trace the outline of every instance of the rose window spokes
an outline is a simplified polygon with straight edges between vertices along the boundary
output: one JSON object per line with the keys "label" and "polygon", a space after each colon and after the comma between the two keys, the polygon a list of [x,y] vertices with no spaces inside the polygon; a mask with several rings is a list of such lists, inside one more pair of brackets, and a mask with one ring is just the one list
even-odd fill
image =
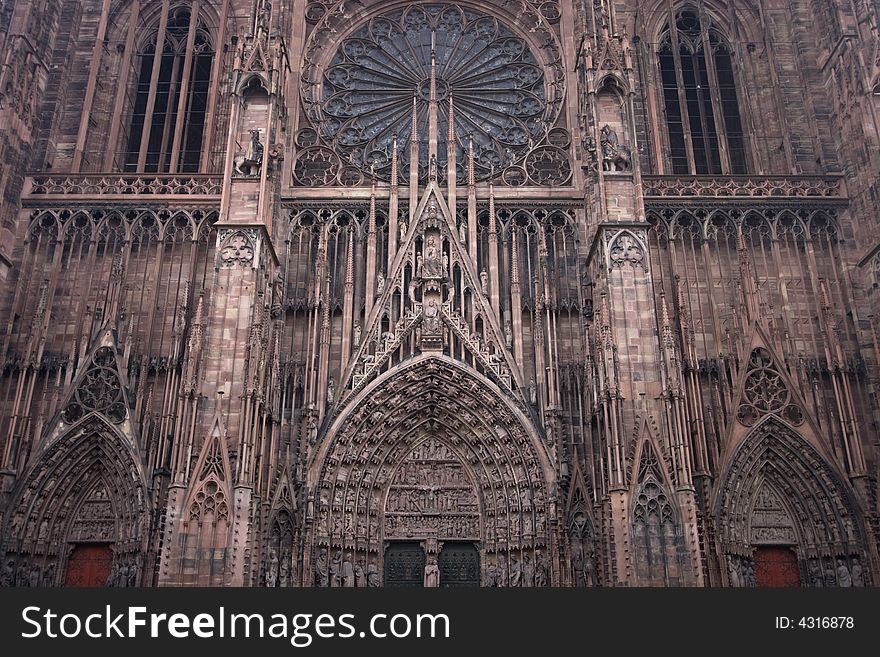
{"label": "rose window spokes", "polygon": [[802,423],[804,418],[800,407],[794,403],[791,393],[782,376],[776,369],[768,351],[762,348],[757,348],[752,351],[749,362],[749,371],[744,382],[743,400],[737,411],[737,419],[746,426],[752,426],[762,417],[768,414],[778,414],[794,425]]}
{"label": "rose window spokes", "polygon": [[476,10],[441,4],[407,7],[375,17],[342,42],[324,74],[321,132],[345,162],[366,169],[374,167],[377,176],[389,180],[393,135],[397,135],[402,175],[407,175],[413,109],[415,103],[420,144],[419,167],[422,179],[428,170],[428,114],[431,86],[432,43],[436,59],[435,89],[438,102],[438,162],[441,175],[446,167],[450,95],[453,99],[458,179],[465,179],[469,138],[473,138],[476,178],[482,178],[518,159],[543,138],[548,120],[543,71],[525,41],[496,19]]}
{"label": "rose window spokes", "polygon": [[94,355],[90,366],[77,387],[72,398],[62,413],[64,420],[70,423],[74,422],[91,412],[101,413],[116,423],[122,422],[127,415],[121,382],[115,367],[115,355],[110,347],[101,347]]}

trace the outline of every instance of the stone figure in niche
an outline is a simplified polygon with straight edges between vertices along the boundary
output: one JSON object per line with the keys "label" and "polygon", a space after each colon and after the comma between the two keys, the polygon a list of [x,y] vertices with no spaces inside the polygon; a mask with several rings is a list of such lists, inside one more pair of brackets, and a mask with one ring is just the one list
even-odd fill
{"label": "stone figure in niche", "polygon": [[114,563],[108,576],[105,582],[105,587],[113,587],[117,586],[119,570],[118,564]]}
{"label": "stone figure in niche", "polygon": [[39,566],[35,565],[31,568],[28,579],[28,586],[34,588],[39,587],[41,582],[41,570]]}
{"label": "stone figure in niche", "polygon": [[407,228],[408,228],[407,224],[405,220],[401,220],[399,225],[400,229],[400,239],[402,242],[405,238],[407,234]]}
{"label": "stone figure in niche", "polygon": [[731,587],[743,587],[743,582],[740,570],[740,561],[737,557],[731,556],[730,558],[730,583]]}
{"label": "stone figure in niche", "polygon": [[278,586],[283,587],[287,587],[289,584],[290,562],[290,554],[286,551],[282,553],[279,566]]}
{"label": "stone figure in niche", "polygon": [[377,275],[376,291],[377,297],[383,294],[385,290],[385,277],[380,271]]}
{"label": "stone figure in niche", "polygon": [[315,561],[314,568],[314,584],[318,587],[327,587],[329,582],[328,579],[328,569],[327,552],[326,548],[321,548]]}
{"label": "stone figure in niche", "polygon": [[486,270],[482,270],[479,275],[482,293],[487,296],[489,292],[489,285],[488,274]]}
{"label": "stone figure in niche", "polygon": [[251,137],[246,147],[235,157],[233,165],[236,174],[245,177],[256,177],[259,173],[263,160],[263,153],[264,149],[263,145],[260,141],[260,131],[255,129],[250,131]]}
{"label": "stone figure in niche", "polygon": [[466,243],[466,226],[465,222],[461,222],[458,229],[459,233],[459,239],[462,244]]}
{"label": "stone figure in niche", "polygon": [[436,557],[430,556],[424,570],[424,588],[434,588],[439,587],[440,581],[440,572],[437,563]]}
{"label": "stone figure in niche", "polygon": [[355,319],[353,324],[354,342],[354,347],[359,347],[361,342],[362,334],[362,328],[359,320]]}
{"label": "stone figure in niche", "polygon": [[531,379],[528,386],[529,396],[529,400],[532,405],[537,405],[537,388],[534,379]]}
{"label": "stone figure in niche", "polygon": [[363,560],[358,560],[354,568],[355,587],[362,588],[367,586],[367,580],[365,571],[363,563]]}
{"label": "stone figure in niche", "polygon": [[431,333],[439,333],[441,326],[441,321],[439,315],[439,306],[434,298],[430,298],[426,303],[424,311],[424,327],[426,332]]}
{"label": "stone figure in niche", "polygon": [[504,326],[504,331],[506,347],[510,350],[512,347],[513,340],[511,323],[510,319],[505,319]]}
{"label": "stone figure in niche", "polygon": [[372,562],[368,564],[366,574],[367,582],[367,586],[373,588],[380,586],[380,581],[379,576],[378,569],[376,564]]}
{"label": "stone figure in niche", "polygon": [[864,582],[864,577],[862,568],[858,559],[855,559],[852,564],[851,570],[852,584],[855,587],[863,587],[865,583]]}
{"label": "stone figure in niche", "polygon": [[841,587],[852,587],[852,581],[849,569],[842,559],[837,561],[837,575],[838,585]]}
{"label": "stone figure in niche", "polygon": [[349,551],[345,556],[345,557],[342,563],[342,587],[355,587],[355,573],[352,561],[352,555]]}
{"label": "stone figure in niche", "polygon": [[330,587],[341,587],[342,582],[341,580],[342,558],[342,554],[341,550],[337,550],[332,559],[329,566],[329,571]]}
{"label": "stone figure in niche", "polygon": [[327,404],[333,404],[335,400],[335,381],[333,377],[329,377],[327,388]]}
{"label": "stone figure in niche", "polygon": [[520,563],[515,554],[511,554],[510,559],[510,576],[509,585],[512,587],[520,587],[522,584],[522,571]]}
{"label": "stone figure in niche", "polygon": [[629,148],[619,143],[618,135],[615,130],[606,124],[600,131],[600,144],[602,152],[602,162],[603,170],[608,171],[628,171],[631,165],[630,161],[631,155]]}
{"label": "stone figure in niche", "polygon": [[137,566],[133,563],[129,565],[127,575],[127,581],[126,585],[129,587],[136,587],[137,571]]}
{"label": "stone figure in niche", "polygon": [[547,586],[549,579],[549,563],[546,556],[540,550],[536,552],[535,565],[535,574],[534,579],[535,583],[535,587],[543,587]]}
{"label": "stone figure in niche", "polygon": [[15,583],[15,561],[9,558],[0,574],[0,587],[12,587]]}
{"label": "stone figure in niche", "polygon": [[28,584],[28,571],[25,563],[21,562],[19,565],[16,572],[15,582],[15,586],[20,587],[26,587]]}
{"label": "stone figure in niche", "polygon": [[266,574],[266,586],[271,588],[276,586],[277,581],[278,563],[278,557],[274,550],[270,554],[269,562]]}
{"label": "stone figure in niche", "polygon": [[55,585],[55,579],[56,567],[54,563],[50,563],[46,568],[43,577],[43,586],[50,587]]}
{"label": "stone figure in niche", "polygon": [[421,268],[423,278],[442,278],[444,274],[443,259],[436,238],[432,236],[428,238],[425,248]]}
{"label": "stone figure in niche", "polygon": [[491,562],[487,565],[485,577],[485,587],[496,587],[500,586],[500,575],[498,567],[494,562]]}
{"label": "stone figure in niche", "polygon": [[534,579],[534,567],[530,555],[527,553],[523,555],[521,568],[522,576],[522,587],[532,587]]}

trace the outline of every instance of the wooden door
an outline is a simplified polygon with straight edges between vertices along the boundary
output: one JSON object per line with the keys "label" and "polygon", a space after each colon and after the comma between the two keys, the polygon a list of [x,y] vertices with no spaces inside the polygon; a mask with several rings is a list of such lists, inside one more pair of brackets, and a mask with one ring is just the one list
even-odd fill
{"label": "wooden door", "polygon": [[74,547],[67,564],[64,582],[64,586],[71,587],[101,587],[105,586],[111,571],[113,556],[110,546],[105,544],[79,544]]}
{"label": "wooden door", "polygon": [[759,587],[800,587],[800,574],[796,554],[790,547],[765,546],[756,548],[754,558],[755,585]]}
{"label": "wooden door", "polygon": [[392,587],[422,587],[424,582],[424,572],[426,561],[424,552],[418,543],[402,542],[395,542],[390,545],[386,551],[385,558],[385,586]]}
{"label": "wooden door", "polygon": [[480,567],[479,554],[473,543],[452,543],[444,544],[439,556],[440,582],[440,587],[476,587],[480,585]]}

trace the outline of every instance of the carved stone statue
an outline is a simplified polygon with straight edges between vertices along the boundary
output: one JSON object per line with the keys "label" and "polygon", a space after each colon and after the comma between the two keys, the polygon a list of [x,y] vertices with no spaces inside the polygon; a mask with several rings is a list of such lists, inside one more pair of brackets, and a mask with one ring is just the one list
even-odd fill
{"label": "carved stone statue", "polygon": [[852,585],[855,587],[862,587],[865,585],[863,571],[860,563],[858,559],[855,559],[852,564],[851,569]]}
{"label": "carved stone statue", "polygon": [[841,587],[852,587],[852,578],[849,569],[842,559],[837,561],[837,575],[838,585]]}
{"label": "carved stone statue", "polygon": [[729,572],[730,574],[730,583],[731,587],[743,587],[743,582],[742,575],[740,571],[741,566],[740,561],[736,556],[729,556],[730,564]]}
{"label": "carved stone statue", "polygon": [[46,587],[51,587],[55,586],[55,581],[56,567],[54,563],[50,563],[45,569],[43,576],[43,580],[42,585]]}
{"label": "carved stone statue", "polygon": [[385,278],[383,274],[379,272],[376,279],[376,295],[379,296],[383,294],[385,290]]}
{"label": "carved stone statue", "polygon": [[547,586],[549,579],[549,562],[543,552],[539,550],[536,552],[535,567],[535,574],[534,578],[535,582],[535,587],[543,587]]}
{"label": "carved stone statue", "polygon": [[355,319],[353,324],[354,342],[354,347],[359,347],[361,342],[362,334],[362,328],[359,320]]}
{"label": "carved stone statue", "polygon": [[237,175],[247,177],[255,177],[259,175],[259,171],[263,161],[263,153],[264,149],[263,145],[260,141],[260,130],[250,130],[251,138],[248,144],[239,155],[235,157],[233,165],[234,170]]}
{"label": "carved stone statue", "polygon": [[442,324],[439,315],[439,306],[434,298],[430,298],[427,302],[424,309],[424,318],[423,320],[425,333],[436,333],[440,332]]}
{"label": "carved stone statue", "polygon": [[534,567],[530,556],[527,552],[523,557],[521,565],[522,579],[522,587],[532,587],[534,580]]}
{"label": "carved stone statue", "polygon": [[439,587],[440,581],[440,575],[439,568],[436,561],[436,557],[430,556],[424,570],[424,588],[434,588]]}
{"label": "carved stone statue", "polygon": [[520,587],[522,584],[522,571],[520,562],[514,554],[511,554],[510,559],[510,574],[509,585],[512,587]]}
{"label": "carved stone statue", "polygon": [[401,220],[399,224],[400,236],[400,240],[403,241],[407,234],[407,230],[408,226],[405,220]]}
{"label": "carved stone statue", "polygon": [[493,562],[489,562],[486,569],[484,585],[487,587],[498,587],[500,584],[500,574],[497,565]]}
{"label": "carved stone statue", "polygon": [[436,238],[432,236],[428,238],[425,246],[422,263],[421,270],[423,278],[443,278],[445,274],[443,266],[443,260]]}
{"label": "carved stone statue", "polygon": [[489,286],[488,273],[484,268],[479,274],[482,292],[485,296],[489,294]]}
{"label": "carved stone statue", "polygon": [[327,548],[321,548],[315,561],[313,568],[315,586],[320,587],[327,587],[329,583],[328,573]]}
{"label": "carved stone statue", "polygon": [[512,347],[513,339],[511,322],[510,319],[505,319],[504,326],[504,331],[506,347],[510,350]]}
{"label": "carved stone statue", "polygon": [[271,588],[276,586],[278,569],[278,557],[274,550],[271,551],[266,573],[266,586]]}
{"label": "carved stone statue", "polygon": [[631,165],[630,161],[631,155],[629,148],[619,143],[618,135],[615,130],[606,124],[600,131],[600,144],[602,152],[602,166],[604,171],[628,171]]}
{"label": "carved stone statue", "polygon": [[333,404],[335,400],[335,391],[336,385],[333,377],[329,377],[327,388],[327,404]]}
{"label": "carved stone statue", "polygon": [[6,563],[0,576],[0,586],[5,587],[12,587],[15,583],[15,560],[9,559]]}
{"label": "carved stone statue", "polygon": [[362,588],[367,586],[367,579],[363,563],[363,560],[358,560],[354,568],[355,587]]}
{"label": "carved stone statue", "polygon": [[367,566],[366,574],[367,582],[367,586],[372,588],[379,587],[381,584],[379,577],[378,569],[376,564],[371,562]]}
{"label": "carved stone statue", "polygon": [[341,550],[337,550],[330,562],[329,569],[329,578],[331,587],[341,587],[342,582],[341,578],[342,560],[342,554]]}
{"label": "carved stone statue", "polygon": [[342,585],[344,587],[355,587],[355,573],[352,561],[352,555],[349,551],[345,556],[342,565],[341,571]]}
{"label": "carved stone statue", "polygon": [[462,244],[466,243],[467,237],[467,227],[465,222],[460,222],[458,229],[459,235],[459,239]]}

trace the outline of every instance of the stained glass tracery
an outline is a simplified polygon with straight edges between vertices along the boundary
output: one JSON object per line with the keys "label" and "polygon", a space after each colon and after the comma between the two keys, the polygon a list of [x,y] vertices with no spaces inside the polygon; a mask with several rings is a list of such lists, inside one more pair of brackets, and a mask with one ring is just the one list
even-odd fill
{"label": "stained glass tracery", "polygon": [[342,41],[323,74],[322,117],[320,129],[324,140],[332,145],[343,161],[363,169],[374,167],[377,177],[390,179],[392,142],[397,136],[402,176],[407,177],[413,106],[415,102],[420,146],[419,162],[420,178],[426,177],[428,166],[428,115],[433,50],[435,65],[435,85],[438,104],[438,162],[441,176],[446,168],[450,96],[452,100],[457,153],[457,178],[465,181],[468,143],[473,138],[476,177],[480,179],[518,160],[545,136],[551,118],[546,100],[544,71],[526,42],[496,18],[478,11],[449,4],[416,5],[388,12],[371,19]]}

